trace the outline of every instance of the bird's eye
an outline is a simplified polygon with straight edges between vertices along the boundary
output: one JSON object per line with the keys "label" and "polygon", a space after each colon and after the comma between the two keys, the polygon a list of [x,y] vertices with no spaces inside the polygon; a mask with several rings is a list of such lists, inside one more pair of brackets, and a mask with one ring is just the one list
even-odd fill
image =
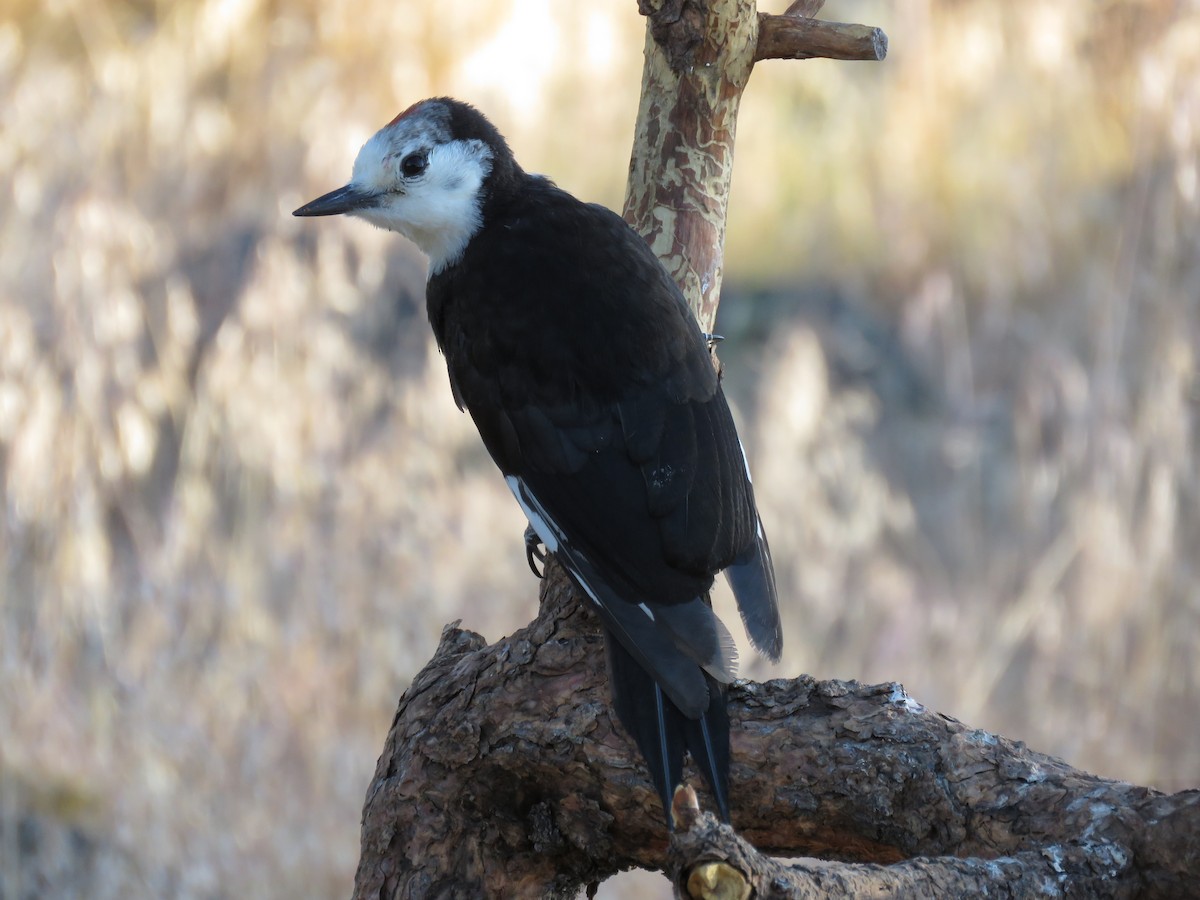
{"label": "bird's eye", "polygon": [[400,167],[402,175],[407,178],[415,177],[423,173],[427,166],[428,160],[426,154],[418,151],[408,154],[401,160]]}

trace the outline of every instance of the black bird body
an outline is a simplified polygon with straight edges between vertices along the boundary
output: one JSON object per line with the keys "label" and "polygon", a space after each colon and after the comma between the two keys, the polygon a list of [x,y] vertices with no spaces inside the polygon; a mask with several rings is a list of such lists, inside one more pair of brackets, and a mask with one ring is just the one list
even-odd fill
{"label": "black bird body", "polygon": [[492,457],[505,475],[521,477],[567,534],[639,599],[658,604],[688,601],[709,589],[713,576],[754,540],[757,519],[736,434],[701,332],[672,283],[645,243],[618,216],[603,208],[583,204],[541,179],[531,179],[507,203],[494,209],[502,229],[479,234],[466,249],[462,262],[431,277],[427,290],[428,315],[446,360],[456,400],[471,414]]}
{"label": "black bird body", "polygon": [[[646,759],[666,810],[681,776],[685,749],[691,752],[710,784],[723,817],[728,818],[729,727],[725,707],[726,686],[733,676],[734,644],[708,603],[715,572],[726,570],[753,643],[777,659],[781,637],[769,552],[758,516],[745,457],[702,333],[674,283],[647,245],[621,218],[603,207],[583,203],[543,178],[523,173],[496,130],[476,111],[453,100],[421,103],[388,126],[395,129],[416,113],[418,138],[476,148],[481,171],[474,207],[456,218],[468,235],[432,261],[426,297],[429,319],[446,362],[456,402],[471,415],[487,448],[537,533],[597,608],[606,630],[615,709]],[[353,182],[297,213],[345,212],[346,197],[372,196]],[[412,160],[414,140],[390,141],[405,164]],[[408,234],[376,212],[364,217]]]}

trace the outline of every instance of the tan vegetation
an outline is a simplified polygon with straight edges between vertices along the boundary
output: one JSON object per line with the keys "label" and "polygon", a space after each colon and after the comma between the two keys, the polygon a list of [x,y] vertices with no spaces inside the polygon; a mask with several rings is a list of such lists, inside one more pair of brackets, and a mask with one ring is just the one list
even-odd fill
{"label": "tan vegetation", "polygon": [[[0,897],[341,897],[350,889],[363,793],[398,696],[453,618],[494,639],[528,621],[536,593],[521,553],[522,518],[451,399],[423,317],[421,259],[398,239],[353,223],[293,221],[289,210],[343,180],[359,143],[407,103],[433,93],[457,94],[490,111],[525,163],[585,197],[620,206],[643,45],[634,3],[277,3],[259,0],[111,3],[9,1],[0,25],[0,247]],[[761,63],[741,110],[721,346],[779,569],[789,656],[770,672],[747,657],[744,672],[902,681],[921,702],[1105,774],[1175,790],[1200,783],[1200,434],[1200,9],[1195,2],[842,2],[824,15],[882,25],[892,40],[886,64]]]}

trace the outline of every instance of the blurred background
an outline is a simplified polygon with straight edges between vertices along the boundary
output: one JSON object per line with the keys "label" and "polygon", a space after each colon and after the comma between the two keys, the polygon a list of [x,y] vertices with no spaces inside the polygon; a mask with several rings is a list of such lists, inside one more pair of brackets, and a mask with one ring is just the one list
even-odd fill
{"label": "blurred background", "polygon": [[[445,92],[478,103],[508,136],[522,163],[585,198],[620,208],[639,88],[643,26],[634,4],[499,0],[423,3],[248,0],[3,0],[0,45],[0,897],[345,897],[351,889],[362,799],[399,696],[454,618],[494,641],[532,619],[537,589],[524,564],[521,515],[453,401],[423,313],[423,259],[403,241],[353,221],[292,219],[291,209],[345,181],[360,143],[414,99]],[[920,702],[1101,774],[1173,790],[1200,785],[1200,435],[1200,5],[1194,0],[905,0],[841,0],[822,17],[882,26],[892,39],[886,63],[765,62],[754,71],[740,120],[721,324],[726,381],[751,456],[783,596],[787,656],[773,668],[745,653],[743,675],[900,680]],[[618,879],[608,897],[649,890]]]}

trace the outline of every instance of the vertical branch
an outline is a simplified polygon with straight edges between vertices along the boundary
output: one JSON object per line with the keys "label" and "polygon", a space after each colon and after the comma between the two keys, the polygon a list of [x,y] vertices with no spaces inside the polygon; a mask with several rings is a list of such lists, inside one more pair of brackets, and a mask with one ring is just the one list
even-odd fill
{"label": "vertical branch", "polygon": [[645,0],[641,9],[648,17],[642,88],[624,210],[625,219],[644,236],[680,286],[704,331],[712,331],[719,301],[723,264],[723,249],[738,107],[753,64],[758,38],[758,18],[753,0]]}

